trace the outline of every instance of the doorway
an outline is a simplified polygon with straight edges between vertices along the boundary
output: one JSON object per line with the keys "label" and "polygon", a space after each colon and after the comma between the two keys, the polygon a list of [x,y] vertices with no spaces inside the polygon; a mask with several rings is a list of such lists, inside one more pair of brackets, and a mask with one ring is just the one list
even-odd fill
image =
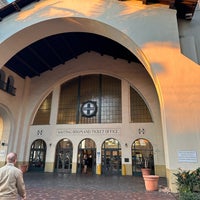
{"label": "doorway", "polygon": [[78,162],[77,170],[77,174],[96,174],[96,147],[95,142],[91,139],[87,138],[83,140],[82,140],[79,145],[78,149],[78,153],[77,164]]}
{"label": "doorway", "polygon": [[56,151],[55,168],[55,172],[62,173],[67,173],[67,174],[71,173],[72,166],[72,162],[73,148],[71,141],[67,139],[63,139],[57,144]]}
{"label": "doorway", "polygon": [[46,144],[43,140],[39,139],[39,140],[34,141],[31,146],[30,154],[29,159],[29,171],[44,171],[46,155]]}
{"label": "doorway", "polygon": [[153,151],[153,147],[151,143],[147,140],[142,138],[135,140],[132,145],[132,174],[135,176],[142,176],[141,169],[142,168],[150,168],[151,170],[151,174],[154,174],[154,162]]}
{"label": "doorway", "polygon": [[121,175],[121,148],[120,143],[116,140],[112,138],[110,139],[105,140],[102,146],[102,174],[107,175]]}

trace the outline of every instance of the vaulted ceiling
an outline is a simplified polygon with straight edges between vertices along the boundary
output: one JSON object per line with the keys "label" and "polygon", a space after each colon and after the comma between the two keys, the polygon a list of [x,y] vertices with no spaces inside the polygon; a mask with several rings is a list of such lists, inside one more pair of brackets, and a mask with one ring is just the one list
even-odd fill
{"label": "vaulted ceiling", "polygon": [[79,55],[80,55],[86,52],[94,51],[102,55],[107,55],[111,56],[115,59],[119,58],[127,60],[127,62],[139,62],[137,58],[128,50],[121,45],[112,40],[96,34],[89,33],[73,32],[68,33],[64,33],[50,36],[42,39],[30,45],[23,49],[10,59],[5,65],[8,68],[16,73],[20,76],[24,78],[27,76],[31,78],[35,76],[38,76],[42,73],[48,70],[51,70],[55,67],[66,62],[71,59],[77,59]]}
{"label": "vaulted ceiling", "polygon": [[[79,33],[76,32],[72,33],[64,33],[50,36],[42,39],[30,45],[23,49],[11,58],[5,65],[8,68],[16,73],[23,78],[27,76],[31,78],[36,76],[40,76],[40,74],[48,70],[51,70],[55,67],[66,62],[71,59],[77,59],[79,55],[80,55],[86,52],[94,51],[100,53],[103,57],[103,55],[107,55],[111,56],[115,59],[119,58],[127,60],[127,62],[139,62],[139,60],[128,50],[124,47],[118,43],[102,36],[96,34],[86,33]],[[154,3],[162,3],[169,4],[169,8],[177,9],[177,17],[185,19],[191,19],[193,15],[197,2],[197,0],[160,0],[162,1],[154,0],[143,0],[143,3],[147,4]],[[0,20],[3,20],[3,18],[14,12],[19,11],[25,6],[35,1],[40,1],[38,0],[17,0],[12,3],[0,9]]]}

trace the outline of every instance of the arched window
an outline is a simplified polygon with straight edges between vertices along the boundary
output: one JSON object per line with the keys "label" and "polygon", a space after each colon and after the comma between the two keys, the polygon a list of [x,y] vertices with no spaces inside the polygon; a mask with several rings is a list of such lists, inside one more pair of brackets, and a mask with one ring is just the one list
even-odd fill
{"label": "arched window", "polygon": [[50,116],[51,109],[52,97],[52,93],[50,93],[42,103],[37,112],[33,122],[33,125],[42,125],[49,124]]}
{"label": "arched window", "polygon": [[0,89],[5,90],[6,86],[5,81],[5,72],[2,70],[0,70]]}
{"label": "arched window", "polygon": [[131,116],[131,122],[134,123],[141,123],[152,122],[152,118],[149,110],[145,102],[141,96],[140,96],[136,90],[131,87],[130,88],[130,94]]}
{"label": "arched window", "polygon": [[16,88],[14,86],[14,78],[12,76],[8,76],[7,82],[6,85],[6,91],[10,94],[15,95],[16,91]]}
{"label": "arched window", "polygon": [[99,74],[91,75],[81,76],[65,83],[61,87],[59,106],[57,121],[58,124],[78,124],[101,123],[121,123],[122,121],[121,91],[121,80],[116,78]]}

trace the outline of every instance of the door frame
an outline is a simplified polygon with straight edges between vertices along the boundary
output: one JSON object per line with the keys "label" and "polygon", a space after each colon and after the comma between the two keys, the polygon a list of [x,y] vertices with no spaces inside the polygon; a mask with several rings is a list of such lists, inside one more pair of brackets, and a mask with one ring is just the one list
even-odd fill
{"label": "door frame", "polygon": [[[107,175],[121,175],[122,169],[122,163],[121,158],[122,160],[121,150],[121,146],[118,140],[113,138],[108,138],[110,139],[107,139],[103,142],[101,152],[101,162],[102,174]],[[116,155],[113,154],[114,151],[116,151]],[[109,153],[109,154],[106,153],[110,152]],[[110,154],[110,159],[109,157]]]}
{"label": "door frame", "polygon": [[[61,173],[65,173],[70,174],[72,170],[72,163],[73,151],[73,147],[72,143],[68,138],[67,140],[66,138],[61,140],[57,143],[56,150],[55,162],[55,166],[54,168],[55,172]],[[58,146],[63,142],[64,142],[68,143],[67,147]]]}
{"label": "door frame", "polygon": [[[95,141],[89,138],[85,138],[79,143],[78,147],[77,164],[77,174],[81,174],[84,173],[84,157],[87,157],[87,174],[96,174],[96,146]],[[81,145],[83,141],[84,143],[85,141],[85,145]],[[89,144],[86,142],[89,141]]]}
{"label": "door frame", "polygon": [[[41,171],[43,172],[45,167],[46,155],[46,145],[45,141],[41,139],[38,139],[34,141],[33,142],[31,145],[30,153],[29,158],[29,166],[28,171]],[[39,142],[42,144],[37,144],[37,142]]]}
{"label": "door frame", "polygon": [[[145,167],[150,168],[151,170],[151,174],[153,174],[155,173],[154,166],[153,148],[153,147],[150,141],[146,139],[142,138],[137,138],[133,143],[131,148],[132,160],[132,175],[135,176],[142,176],[142,174],[141,169]],[[141,146],[140,142],[144,142],[143,143]],[[137,145],[135,144],[138,143]]]}

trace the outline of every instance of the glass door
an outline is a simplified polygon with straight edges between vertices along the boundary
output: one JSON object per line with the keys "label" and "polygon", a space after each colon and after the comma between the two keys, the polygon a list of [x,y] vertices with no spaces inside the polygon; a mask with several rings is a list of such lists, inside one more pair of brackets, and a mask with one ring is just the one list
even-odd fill
{"label": "glass door", "polygon": [[88,138],[87,138],[83,140],[82,140],[79,145],[78,153],[77,164],[77,173],[80,174],[96,174],[96,146],[94,141]]}
{"label": "glass door", "polygon": [[33,142],[31,146],[30,154],[29,159],[29,171],[44,171],[46,155],[46,143],[42,140],[37,140]]}
{"label": "glass door", "polygon": [[71,141],[68,140],[68,139],[64,139],[60,141],[57,146],[56,151],[55,169],[56,172],[63,173],[71,173],[72,165],[72,160],[73,150]]}
{"label": "glass door", "polygon": [[154,174],[154,164],[153,151],[153,147],[149,141],[145,139],[141,138],[136,140],[135,140],[132,146],[132,172],[134,176],[141,176],[141,168],[150,168],[151,170],[151,174]]}
{"label": "glass door", "polygon": [[120,145],[118,141],[114,139],[109,139],[104,142],[102,150],[102,174],[109,175],[121,175],[121,150]]}

